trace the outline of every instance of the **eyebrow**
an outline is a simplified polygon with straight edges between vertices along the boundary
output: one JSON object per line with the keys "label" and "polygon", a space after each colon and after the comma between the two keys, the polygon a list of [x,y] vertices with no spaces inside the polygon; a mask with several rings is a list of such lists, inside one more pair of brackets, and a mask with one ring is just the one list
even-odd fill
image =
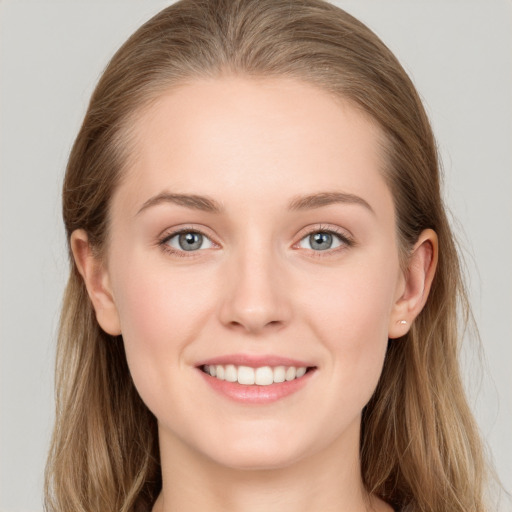
{"label": "eyebrow", "polygon": [[222,213],[223,209],[220,203],[211,198],[204,196],[184,194],[176,194],[163,192],[147,200],[142,206],[137,213],[138,216],[143,211],[153,206],[165,203],[170,203],[193,209],[213,213]]}
{"label": "eyebrow", "polygon": [[375,214],[373,209],[368,202],[359,196],[353,194],[340,192],[321,192],[310,195],[296,197],[289,203],[289,209],[293,211],[298,211],[319,208],[339,203],[346,204],[353,204],[360,205],[367,209],[372,213]]}
{"label": "eyebrow", "polygon": [[[356,204],[364,207],[374,214],[374,211],[367,201],[356,195],[348,193],[338,192],[320,192],[304,196],[299,196],[293,199],[289,204],[288,208],[292,211],[300,211],[319,208],[335,204]],[[153,206],[166,203],[174,204],[192,209],[218,214],[224,212],[224,208],[216,201],[210,197],[191,194],[176,194],[164,192],[148,199],[139,210],[136,215]]]}

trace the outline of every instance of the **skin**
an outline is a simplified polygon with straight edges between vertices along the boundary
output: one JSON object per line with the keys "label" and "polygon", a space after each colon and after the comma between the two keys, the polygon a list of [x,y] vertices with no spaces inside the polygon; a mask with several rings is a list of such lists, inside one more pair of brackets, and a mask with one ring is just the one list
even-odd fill
{"label": "skin", "polygon": [[[361,411],[370,398],[380,377],[388,339],[403,336],[425,303],[435,269],[438,242],[432,230],[424,231],[413,249],[406,271],[400,268],[392,197],[383,177],[382,134],[376,125],[348,102],[336,99],[314,86],[287,79],[257,80],[235,76],[194,82],[170,91],[137,117],[133,159],[111,203],[111,226],[106,257],[100,261],[93,256],[84,231],[73,232],[72,248],[103,330],[123,336],[130,370],[139,393],[158,420],[164,485],[154,511],[342,511],[391,510],[388,505],[364,492],[360,476],[359,439]],[[196,366],[204,359],[233,354],[276,355],[304,360],[317,369],[300,391],[270,404],[241,404],[212,391]],[[163,193],[204,195],[214,200],[224,211],[217,213],[164,201],[147,206],[147,201]],[[322,192],[338,192],[362,199],[297,210],[288,206],[299,197]],[[185,252],[170,235],[180,228],[200,231],[207,237],[201,249]],[[334,230],[334,247],[323,251],[311,249],[309,234]]]}

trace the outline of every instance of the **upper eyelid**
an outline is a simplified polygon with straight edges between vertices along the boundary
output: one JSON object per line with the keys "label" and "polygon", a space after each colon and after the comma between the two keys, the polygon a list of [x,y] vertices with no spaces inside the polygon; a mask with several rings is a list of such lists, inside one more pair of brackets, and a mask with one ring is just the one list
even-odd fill
{"label": "upper eyelid", "polygon": [[168,233],[167,235],[164,234],[162,238],[162,242],[165,242],[171,239],[184,233],[195,233],[199,234],[204,237],[209,239],[213,243],[215,243],[211,238],[210,236],[202,232],[203,231],[186,229],[184,230],[180,230]]}
{"label": "upper eyelid", "polygon": [[319,224],[315,226],[310,226],[302,229],[297,236],[300,236],[299,241],[305,237],[311,234],[320,232],[327,233],[331,233],[339,236],[346,239],[353,241],[354,238],[351,232],[347,229],[332,225]]}
{"label": "upper eyelid", "polygon": [[189,232],[198,233],[208,238],[213,242],[215,242],[215,237],[208,233],[205,228],[193,225],[184,225],[186,226],[175,228],[168,228],[162,231],[157,237],[159,241],[167,240],[175,236],[180,234]]}

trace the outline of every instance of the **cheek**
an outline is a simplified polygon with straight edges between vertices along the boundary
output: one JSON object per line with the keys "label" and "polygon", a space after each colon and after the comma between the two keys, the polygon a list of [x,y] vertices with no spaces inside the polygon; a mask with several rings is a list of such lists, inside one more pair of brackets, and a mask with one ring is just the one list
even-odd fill
{"label": "cheek", "polygon": [[154,390],[165,389],[167,382],[183,365],[186,348],[204,326],[212,302],[208,287],[201,286],[201,275],[191,276],[185,272],[175,271],[162,264],[127,259],[118,269],[114,289],[128,363],[135,384],[145,401],[150,401]]}
{"label": "cheek", "polygon": [[[367,330],[371,332],[379,332],[386,337],[389,318],[394,303],[398,276],[398,264],[394,265],[387,264],[381,259],[375,263],[351,265],[323,277],[315,279],[314,286],[310,286],[309,298],[307,307],[313,309],[325,327],[351,338],[351,334]],[[360,341],[365,341],[363,336]]]}
{"label": "cheek", "polygon": [[135,257],[128,258],[116,268],[114,287],[116,304],[120,317],[124,337],[133,339],[133,343],[148,344],[161,343],[165,347],[172,339],[179,339],[181,332],[189,332],[198,322],[198,316],[208,300],[207,290],[204,285],[205,281],[199,272],[191,273],[173,267],[160,258]]}
{"label": "cheek", "polygon": [[[376,263],[350,266],[324,280],[317,279],[307,295],[308,299],[303,305],[303,310],[316,332],[316,337],[321,340],[330,354],[334,370],[332,374],[342,382],[345,392],[352,389],[365,403],[369,399],[379,379],[387,347],[389,319],[395,299],[396,285],[399,273],[398,263],[391,265],[380,257]],[[351,396],[350,392],[344,396]]]}

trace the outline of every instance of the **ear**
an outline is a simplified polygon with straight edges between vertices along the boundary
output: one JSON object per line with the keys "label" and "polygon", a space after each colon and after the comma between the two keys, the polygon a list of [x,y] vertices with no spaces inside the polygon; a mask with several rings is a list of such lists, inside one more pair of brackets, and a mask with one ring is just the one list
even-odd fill
{"label": "ear", "polygon": [[121,334],[119,317],[113,296],[110,282],[110,278],[103,262],[94,254],[89,242],[87,233],[80,228],[72,233],[70,242],[71,248],[77,268],[83,279],[90,299],[93,305],[96,315],[97,320],[102,329],[109,334],[115,336]]}
{"label": "ear", "polygon": [[438,259],[438,239],[436,233],[431,229],[426,229],[420,235],[410,254],[398,297],[393,307],[388,328],[388,338],[397,338],[406,334],[414,320],[423,308],[427,300],[435,273]]}

